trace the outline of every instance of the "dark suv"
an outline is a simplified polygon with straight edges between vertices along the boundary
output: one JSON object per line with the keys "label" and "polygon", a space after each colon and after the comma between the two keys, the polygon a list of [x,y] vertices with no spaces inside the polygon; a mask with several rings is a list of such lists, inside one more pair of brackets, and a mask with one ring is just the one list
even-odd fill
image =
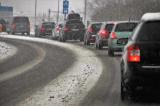
{"label": "dark suv", "polygon": [[65,42],[67,40],[77,40],[80,39],[78,40],[83,41],[84,37],[85,27],[83,23],[81,22],[83,21],[77,20],[70,20],[65,22],[63,27],[59,34],[59,40],[63,42]]}
{"label": "dark suv", "polygon": [[14,16],[11,26],[11,32],[12,34],[19,33],[23,33],[21,34],[27,33],[27,35],[30,35],[30,25],[29,18],[24,16],[16,16],[15,18]]}
{"label": "dark suv", "polygon": [[154,91],[158,90],[159,92],[160,86],[160,38],[160,14],[158,13],[148,13],[144,15],[143,16],[140,23],[129,40],[126,46],[125,46],[123,55],[121,61],[121,99],[124,100],[126,96],[133,97],[137,96],[137,92],[141,91],[145,91],[149,93],[151,90]]}
{"label": "dark suv", "polygon": [[55,23],[51,22],[43,22],[41,26],[40,25],[39,34],[38,33],[39,37],[45,37],[47,35],[51,36],[52,34],[52,32],[55,27]]}

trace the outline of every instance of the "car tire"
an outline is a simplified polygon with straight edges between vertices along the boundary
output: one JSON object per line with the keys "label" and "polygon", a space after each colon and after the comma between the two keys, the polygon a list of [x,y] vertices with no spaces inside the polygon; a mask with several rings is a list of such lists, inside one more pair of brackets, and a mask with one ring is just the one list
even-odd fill
{"label": "car tire", "polygon": [[66,38],[62,37],[61,41],[64,42],[66,42]]}
{"label": "car tire", "polygon": [[114,51],[110,48],[108,48],[108,56],[114,56]]}
{"label": "car tire", "polygon": [[30,32],[27,32],[27,35],[30,35]]}
{"label": "car tire", "polygon": [[83,42],[84,40],[84,38],[82,37],[80,37],[80,41]]}
{"label": "car tire", "polygon": [[102,44],[99,44],[97,45],[99,50],[101,50],[103,46]]}
{"label": "car tire", "polygon": [[13,33],[12,31],[12,35],[15,35],[14,31]]}
{"label": "car tire", "polygon": [[87,39],[86,41],[86,45],[90,45],[90,43]]}
{"label": "car tire", "polygon": [[121,81],[121,94],[120,92],[121,100],[124,101],[125,99],[125,94],[124,87]]}

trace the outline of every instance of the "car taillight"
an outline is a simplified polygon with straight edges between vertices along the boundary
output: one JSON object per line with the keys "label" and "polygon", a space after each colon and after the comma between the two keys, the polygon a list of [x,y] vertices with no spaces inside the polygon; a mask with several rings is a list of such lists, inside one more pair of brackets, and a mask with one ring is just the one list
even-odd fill
{"label": "car taillight", "polygon": [[64,32],[68,32],[69,30],[68,26],[67,28],[66,26],[64,29]]}
{"label": "car taillight", "polygon": [[16,29],[16,24],[14,22],[12,25],[12,29]]}
{"label": "car taillight", "polygon": [[132,45],[133,46],[129,46],[128,49],[128,62],[140,62],[140,50],[138,46]]}
{"label": "car taillight", "polygon": [[43,32],[45,32],[45,28],[43,27],[41,27],[40,31]]}
{"label": "car taillight", "polygon": [[88,28],[88,32],[93,33],[93,30],[91,26]]}
{"label": "car taillight", "polygon": [[117,39],[117,36],[115,32],[112,32],[111,35],[111,39]]}
{"label": "car taillight", "polygon": [[104,30],[100,30],[100,34],[102,38],[103,36],[103,38],[108,36],[108,32],[107,31],[103,29]]}
{"label": "car taillight", "polygon": [[59,32],[60,30],[60,28],[58,26],[56,29],[56,32]]}

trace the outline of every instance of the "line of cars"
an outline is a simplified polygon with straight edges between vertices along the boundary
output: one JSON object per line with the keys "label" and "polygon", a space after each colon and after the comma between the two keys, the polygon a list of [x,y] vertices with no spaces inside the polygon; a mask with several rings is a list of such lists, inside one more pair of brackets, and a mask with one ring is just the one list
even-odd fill
{"label": "line of cars", "polygon": [[120,63],[121,82],[120,86],[121,96],[121,100],[123,101],[127,99],[132,100],[137,100],[137,97],[145,96],[145,94],[153,95],[155,97],[160,97],[160,90],[159,92],[160,87],[159,82],[160,84],[160,13],[147,13],[142,16],[142,17],[140,21],[119,21],[107,22],[99,23],[101,22],[92,23],[89,25],[86,31],[84,38],[84,45],[88,45],[92,43],[94,43],[96,49],[101,49],[105,46],[108,46],[108,55],[110,56],[114,56],[114,53],[118,51],[122,51],[122,55]]}
{"label": "line of cars", "polygon": [[[124,51],[122,56],[120,65],[121,67],[121,99],[124,100],[129,96],[132,100],[136,100],[137,94],[138,96],[142,95],[143,97],[143,92],[154,96],[152,97],[159,98],[160,93],[159,88],[160,90],[159,82],[160,84],[160,13],[147,13],[143,15],[141,20],[139,24],[132,35],[129,39],[127,44],[124,48]],[[150,97],[151,96],[147,97],[150,98]]]}
{"label": "line of cars", "polygon": [[105,46],[108,46],[108,55],[110,56],[114,56],[114,52],[121,51],[122,51],[125,43],[128,39],[132,33],[133,31],[136,27],[138,23],[137,21],[109,21],[111,22],[106,22],[100,23],[102,22],[96,23],[91,23],[86,31],[84,38],[84,43],[85,45],[89,45],[91,43],[95,43],[95,48],[97,49],[101,49]]}
{"label": "line of cars", "polygon": [[77,13],[70,13],[67,18],[67,20],[66,20],[62,23],[60,23],[52,25],[52,23],[50,22],[46,22],[42,23],[41,27],[37,27],[35,31],[36,38],[37,37],[42,37],[48,35],[52,37],[52,39],[57,40],[59,40],[61,42],[65,42],[67,40],[78,40],[82,41],[84,40],[85,26],[82,21],[79,14]]}

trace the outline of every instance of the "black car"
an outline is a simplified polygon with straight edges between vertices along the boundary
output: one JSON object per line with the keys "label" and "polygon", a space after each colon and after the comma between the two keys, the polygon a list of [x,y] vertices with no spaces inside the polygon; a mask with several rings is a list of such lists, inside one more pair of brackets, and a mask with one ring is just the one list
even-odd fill
{"label": "black car", "polygon": [[89,25],[85,33],[84,38],[84,43],[85,45],[89,45],[91,43],[95,43],[95,40],[97,32],[100,30],[102,23],[100,22],[94,22],[90,24]]}
{"label": "black car", "polygon": [[49,36],[47,35],[52,36],[53,28],[54,30],[55,26],[53,23],[47,22],[43,22],[40,27],[38,35],[40,37],[45,37],[46,35]]}
{"label": "black car", "polygon": [[14,17],[12,22],[11,25],[11,32],[12,34],[19,33],[23,33],[21,34],[27,33],[27,35],[30,35],[30,25],[29,18],[25,16],[17,16],[15,17]]}
{"label": "black car", "polygon": [[159,90],[160,88],[159,83],[160,85],[160,14],[158,13],[147,13],[142,17],[141,21],[131,37],[130,37],[128,42],[124,49],[124,53],[123,53],[120,66],[121,66],[121,99],[123,100],[127,98],[124,98],[130,96],[128,97],[135,98],[136,95],[137,97],[138,92],[147,92]]}
{"label": "black car", "polygon": [[67,40],[78,40],[78,38],[81,42],[82,40],[83,42],[84,38],[85,27],[82,21],[78,20],[68,20],[70,21],[66,21],[63,26],[62,30],[60,30],[59,36],[59,40],[63,42],[65,42]]}

